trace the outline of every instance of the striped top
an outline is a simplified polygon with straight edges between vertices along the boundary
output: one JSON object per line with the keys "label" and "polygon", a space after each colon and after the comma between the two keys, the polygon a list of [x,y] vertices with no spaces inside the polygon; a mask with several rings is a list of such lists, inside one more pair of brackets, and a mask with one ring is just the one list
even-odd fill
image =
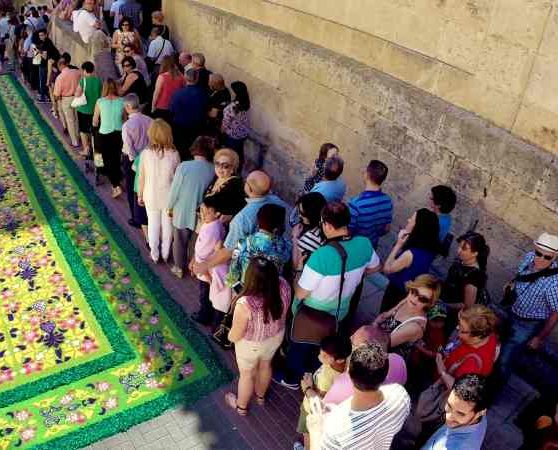
{"label": "striped top", "polygon": [[389,450],[394,436],[400,431],[410,411],[410,399],[405,389],[400,384],[391,384],[379,388],[384,397],[383,401],[373,408],[362,411],[356,411],[351,408],[352,397],[342,403],[325,417],[324,434],[321,450]]}
{"label": "striped top", "polygon": [[259,297],[241,297],[237,302],[246,306],[250,312],[250,316],[246,330],[243,339],[250,341],[261,342],[267,339],[275,336],[285,329],[285,323],[291,297],[291,290],[289,284],[282,278],[280,278],[280,294],[283,304],[283,308],[281,318],[275,321],[271,320],[266,324],[264,321],[264,315],[262,299]]}
{"label": "striped top", "polygon": [[386,226],[391,224],[393,216],[393,205],[390,196],[381,191],[365,191],[350,200],[348,204],[351,215],[351,222],[349,228],[353,236],[361,236],[368,237],[376,249],[380,237],[385,234]]}
{"label": "striped top", "polygon": [[325,241],[323,237],[319,226],[317,226],[304,232],[297,240],[297,245],[303,256],[308,256],[321,246]]}

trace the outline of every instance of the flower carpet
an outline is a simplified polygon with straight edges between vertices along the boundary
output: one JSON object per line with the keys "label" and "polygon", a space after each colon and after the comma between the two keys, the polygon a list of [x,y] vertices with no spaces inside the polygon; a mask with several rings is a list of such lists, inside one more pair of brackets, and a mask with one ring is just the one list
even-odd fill
{"label": "flower carpet", "polygon": [[0,449],[21,448],[79,448],[160,414],[166,409],[177,404],[188,405],[230,380],[230,375],[206,341],[164,290],[125,235],[111,219],[103,204],[17,81],[9,76],[0,76]]}

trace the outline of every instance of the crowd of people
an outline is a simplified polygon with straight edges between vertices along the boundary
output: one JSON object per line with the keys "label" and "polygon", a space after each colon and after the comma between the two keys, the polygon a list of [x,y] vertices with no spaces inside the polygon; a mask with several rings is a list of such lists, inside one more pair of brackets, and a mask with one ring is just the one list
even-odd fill
{"label": "crowd of people", "polygon": [[[247,171],[243,146],[250,133],[250,98],[246,84],[236,80],[227,87],[224,77],[207,69],[203,53],[175,52],[162,12],[154,12],[149,37],[137,32],[144,19],[140,5],[134,0],[72,2],[61,0],[52,8],[29,6],[17,14],[2,12],[0,22],[2,59],[5,69],[21,71],[22,81],[37,93],[38,103],[51,103],[53,117],[59,119],[72,147],[110,182],[115,200],[125,192],[132,227],[142,230],[153,264],[165,263],[178,279],[189,275],[198,282],[199,310],[191,318],[212,331],[215,340],[226,349],[234,346],[239,371],[238,392],[226,394],[225,401],[241,415],[248,415],[252,399],[264,407],[270,382],[304,393],[297,430],[302,436],[295,449],[403,448],[448,449],[481,449],[487,426],[486,414],[496,382],[503,386],[523,348],[539,350],[558,322],[558,237],[543,232],[521,262],[502,303],[492,300],[487,290],[489,247],[483,235],[471,229],[456,239],[457,257],[442,280],[431,274],[433,261],[447,256],[453,240],[452,215],[458,198],[450,186],[434,185],[427,200],[409,218],[386,258],[381,260],[375,249],[392,226],[394,201],[382,188],[390,170],[384,162],[372,159],[363,169],[361,194],[347,199],[342,149],[330,142],[320,146],[312,171],[305,180],[290,180],[301,187],[294,209],[273,192],[273,178],[262,169]],[[47,26],[52,14],[74,21],[74,29],[86,43],[96,33],[112,32],[111,45],[118,78],[101,79],[92,60],[78,66],[50,40]],[[382,272],[389,281],[375,321],[355,329],[365,277]]]}

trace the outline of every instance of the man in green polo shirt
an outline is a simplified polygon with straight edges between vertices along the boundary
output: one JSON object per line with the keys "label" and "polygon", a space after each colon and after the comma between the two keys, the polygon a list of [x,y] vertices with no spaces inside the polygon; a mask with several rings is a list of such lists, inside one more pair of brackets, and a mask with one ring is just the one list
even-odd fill
{"label": "man in green polo shirt", "polygon": [[[347,253],[346,268],[338,320],[341,321],[347,317],[352,296],[361,282],[364,275],[376,272],[381,268],[380,260],[375,252],[369,239],[361,236],[351,237],[348,230],[351,218],[348,207],[343,202],[330,202],[323,208],[321,221],[322,231],[328,241],[337,240]],[[308,307],[336,316],[341,276],[342,260],[337,250],[327,243],[312,253],[305,266],[296,268],[300,275],[295,281],[295,299],[292,306],[294,315],[303,301]],[[287,355],[287,374],[276,373],[273,378],[275,382],[291,389],[298,389],[299,382],[305,372],[313,372],[320,364],[318,360],[319,346],[310,344],[292,342]]]}

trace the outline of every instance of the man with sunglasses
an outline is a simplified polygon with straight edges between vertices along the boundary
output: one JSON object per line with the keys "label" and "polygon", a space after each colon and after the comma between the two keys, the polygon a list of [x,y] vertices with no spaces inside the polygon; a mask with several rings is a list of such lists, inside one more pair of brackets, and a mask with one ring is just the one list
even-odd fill
{"label": "man with sunglasses", "polygon": [[534,243],[534,249],[526,255],[514,280],[515,300],[511,307],[511,315],[510,320],[511,330],[509,338],[503,347],[500,357],[501,370],[504,377],[509,376],[512,363],[525,343],[528,349],[535,350],[540,349],[545,340],[551,333],[558,322],[558,237],[547,233],[542,233]]}

